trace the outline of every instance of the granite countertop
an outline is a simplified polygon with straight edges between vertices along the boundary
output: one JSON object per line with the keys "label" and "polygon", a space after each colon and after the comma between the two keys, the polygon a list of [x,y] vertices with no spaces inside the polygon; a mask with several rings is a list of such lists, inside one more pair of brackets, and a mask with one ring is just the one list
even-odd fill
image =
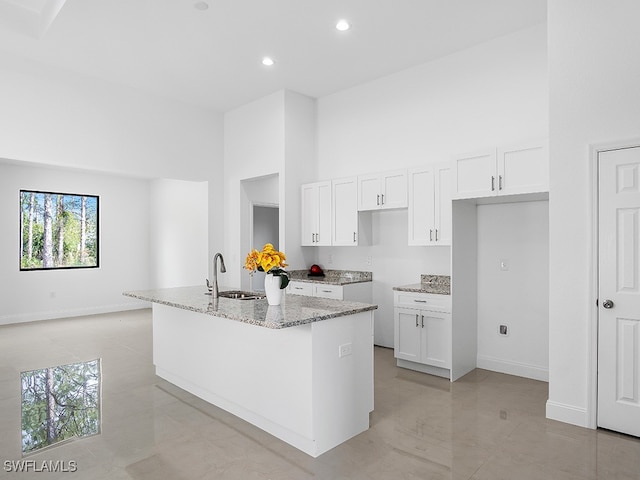
{"label": "granite countertop", "polygon": [[[142,300],[219,317],[225,318],[268,328],[277,329],[286,328],[377,309],[377,305],[295,295],[283,295],[282,305],[276,306],[269,306],[266,299],[252,300],[240,300],[221,297],[214,301],[212,297],[206,294],[207,286],[192,286],[153,290],[124,292],[123,295]],[[233,289],[222,287],[220,291]]]}
{"label": "granite countertop", "polygon": [[432,275],[423,275],[421,277],[421,282],[419,283],[396,287],[393,287],[393,290],[410,292],[436,294],[450,295],[450,276]]}
{"label": "granite countertop", "polygon": [[372,272],[343,270],[326,270],[324,276],[309,276],[308,270],[294,270],[289,272],[291,281],[313,283],[318,283],[336,285],[344,285],[356,283],[371,282],[372,280]]}

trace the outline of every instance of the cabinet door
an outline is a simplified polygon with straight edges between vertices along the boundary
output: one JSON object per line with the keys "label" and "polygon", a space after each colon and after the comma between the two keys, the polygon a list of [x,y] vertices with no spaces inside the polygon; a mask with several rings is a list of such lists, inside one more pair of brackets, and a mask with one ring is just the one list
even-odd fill
{"label": "cabinet door", "polygon": [[545,192],[549,190],[549,164],[548,145],[546,141],[539,141],[498,149],[498,186],[500,195]]}
{"label": "cabinet door", "polygon": [[434,218],[435,206],[434,183],[434,167],[424,167],[426,168],[411,170],[408,174],[409,193],[408,216],[408,245],[430,245],[434,240]]}
{"label": "cabinet door", "polygon": [[332,244],[335,246],[352,246],[358,244],[358,219],[357,196],[357,177],[342,179],[332,181],[333,204]]}
{"label": "cabinet door", "polygon": [[381,188],[380,207],[385,209],[396,208],[407,208],[407,173],[405,169],[401,171],[382,173],[380,183]]}
{"label": "cabinet door", "polygon": [[434,208],[434,226],[435,232],[433,245],[451,245],[452,231],[452,206],[451,185],[452,185],[450,164],[441,165],[436,166],[434,174],[435,205]]}
{"label": "cabinet door", "polygon": [[420,322],[422,333],[421,363],[438,367],[450,369],[451,365],[452,338],[451,331],[451,314],[427,311],[420,311]]}
{"label": "cabinet door", "polygon": [[496,160],[496,150],[493,149],[455,157],[452,162],[453,180],[453,187],[452,198],[456,199],[477,198],[493,196],[497,195]]}
{"label": "cabinet door", "polygon": [[298,295],[313,296],[313,284],[305,282],[290,281],[287,287],[287,293],[295,294]]}
{"label": "cabinet door", "polygon": [[316,184],[306,184],[301,187],[302,198],[301,199],[302,204],[301,207],[301,246],[311,246],[315,245],[315,235],[317,231],[318,219],[318,192]]}
{"label": "cabinet door", "polygon": [[314,285],[314,296],[318,297],[325,298],[340,300],[344,300],[343,290],[343,286],[338,285],[319,284],[321,285]]}
{"label": "cabinet door", "polygon": [[318,227],[316,233],[316,246],[327,246],[331,245],[331,223],[332,201],[331,182],[329,181],[318,183]]}
{"label": "cabinet door", "polygon": [[358,176],[358,211],[375,210],[380,208],[381,203],[380,194],[380,178],[379,174],[372,174],[368,175]]}
{"label": "cabinet door", "polygon": [[396,358],[416,362],[421,362],[421,355],[422,333],[420,325],[420,310],[400,308],[394,308],[394,354]]}

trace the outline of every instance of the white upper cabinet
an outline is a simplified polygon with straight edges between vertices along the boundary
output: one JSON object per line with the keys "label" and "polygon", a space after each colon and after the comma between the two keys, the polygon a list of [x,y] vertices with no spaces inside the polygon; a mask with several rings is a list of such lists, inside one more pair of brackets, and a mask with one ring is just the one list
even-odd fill
{"label": "white upper cabinet", "polygon": [[326,246],[331,245],[331,208],[332,202],[331,181],[325,181],[302,185],[301,190],[302,197],[301,239],[301,246]]}
{"label": "white upper cabinet", "polygon": [[353,246],[358,245],[358,219],[357,196],[358,186],[357,177],[332,180],[333,201],[332,206],[332,245],[337,246]]}
{"label": "white upper cabinet", "polygon": [[408,214],[408,245],[451,245],[451,218],[452,214],[451,193],[451,169],[449,163],[443,163],[410,170],[408,174],[409,197]]}
{"label": "white upper cabinet", "polygon": [[494,196],[544,192],[548,190],[548,145],[546,141],[535,141],[496,149],[492,149],[454,157],[452,164],[453,172],[453,187],[452,198],[459,199],[481,198]]}
{"label": "white upper cabinet", "polygon": [[358,211],[399,208],[407,208],[407,170],[396,171],[358,176]]}
{"label": "white upper cabinet", "polygon": [[549,191],[549,165],[548,142],[538,142],[520,144],[504,148],[499,148],[497,153],[499,195],[545,192]]}

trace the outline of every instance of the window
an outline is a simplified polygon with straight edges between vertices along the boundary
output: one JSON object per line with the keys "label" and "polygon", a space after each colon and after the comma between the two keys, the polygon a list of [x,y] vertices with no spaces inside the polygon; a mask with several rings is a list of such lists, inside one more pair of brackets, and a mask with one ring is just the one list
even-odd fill
{"label": "window", "polygon": [[94,268],[99,266],[99,196],[20,190],[20,246],[20,270],[33,270],[79,268]]}

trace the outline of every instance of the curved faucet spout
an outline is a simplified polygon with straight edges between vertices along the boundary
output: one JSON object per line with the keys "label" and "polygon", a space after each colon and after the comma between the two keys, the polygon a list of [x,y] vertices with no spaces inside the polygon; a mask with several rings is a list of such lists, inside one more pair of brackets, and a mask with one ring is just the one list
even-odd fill
{"label": "curved faucet spout", "polygon": [[215,254],[213,261],[213,279],[212,298],[219,298],[219,292],[217,275],[218,271],[218,258],[220,261],[220,273],[226,273],[226,269],[224,261],[223,255],[219,252]]}

